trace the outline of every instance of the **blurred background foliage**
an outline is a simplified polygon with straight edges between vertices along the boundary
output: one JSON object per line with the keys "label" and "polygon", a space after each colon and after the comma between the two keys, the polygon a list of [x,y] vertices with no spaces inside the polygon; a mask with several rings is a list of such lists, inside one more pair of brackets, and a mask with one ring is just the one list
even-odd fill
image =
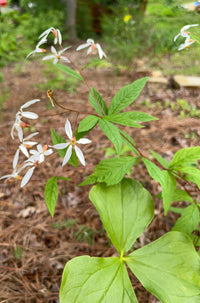
{"label": "blurred background foliage", "polygon": [[[182,42],[181,37],[175,44],[173,38],[185,24],[189,24],[200,23],[200,14],[195,11],[188,11],[181,5],[189,1],[169,0],[112,0],[77,0],[76,21],[76,28],[78,40],[82,39],[93,38],[105,44],[105,50],[113,62],[124,65],[128,65],[136,58],[146,57],[151,58],[153,64],[157,64],[159,56],[168,55],[175,55],[174,63],[180,58],[177,54],[177,47]],[[66,27],[66,4],[67,0],[8,0],[8,4],[7,9],[1,11],[0,16],[0,67],[11,62],[16,61],[23,60],[28,53],[34,48],[40,34],[45,30],[51,26],[60,29],[63,34],[63,39],[67,42],[70,37],[70,32]],[[191,48],[190,56],[185,57],[189,68],[199,56],[199,52],[195,46]],[[181,53],[181,55],[186,56],[187,51]]]}

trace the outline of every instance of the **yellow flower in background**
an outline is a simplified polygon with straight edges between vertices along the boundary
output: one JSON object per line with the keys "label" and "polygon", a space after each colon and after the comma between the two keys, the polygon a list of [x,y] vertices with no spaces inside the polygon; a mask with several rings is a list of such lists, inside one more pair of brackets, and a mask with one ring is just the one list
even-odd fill
{"label": "yellow flower in background", "polygon": [[129,14],[125,15],[123,21],[124,19],[125,24],[126,23],[133,17]]}

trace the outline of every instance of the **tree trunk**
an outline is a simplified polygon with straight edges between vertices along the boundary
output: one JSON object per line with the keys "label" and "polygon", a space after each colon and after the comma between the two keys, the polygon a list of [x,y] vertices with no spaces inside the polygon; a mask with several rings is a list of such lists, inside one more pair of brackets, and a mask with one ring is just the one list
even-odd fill
{"label": "tree trunk", "polygon": [[63,0],[63,1],[66,5],[67,12],[66,25],[67,28],[69,32],[69,39],[72,40],[76,40],[77,36],[76,31],[76,16],[77,0]]}

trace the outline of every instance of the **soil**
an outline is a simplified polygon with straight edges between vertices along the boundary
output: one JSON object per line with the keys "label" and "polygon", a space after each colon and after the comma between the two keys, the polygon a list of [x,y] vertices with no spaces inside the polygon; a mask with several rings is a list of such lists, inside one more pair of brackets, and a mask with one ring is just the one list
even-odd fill
{"label": "soil", "polygon": [[[1,180],[0,191],[0,302],[54,303],[58,302],[59,290],[63,269],[67,261],[77,256],[86,255],[101,257],[106,257],[116,255],[116,251],[107,238],[98,214],[88,197],[90,186],[77,187],[93,171],[98,162],[104,158],[105,149],[113,146],[97,126],[87,137],[91,139],[92,143],[82,147],[86,160],[86,168],[80,165],[76,168],[69,165],[62,167],[62,159],[54,152],[39,169],[35,169],[32,179],[25,187],[20,189],[20,183],[9,183]],[[200,137],[200,119],[193,117],[180,118],[180,109],[172,110],[170,106],[164,106],[167,100],[169,105],[180,99],[186,100],[190,104],[200,109],[200,90],[174,89],[166,86],[148,83],[137,100],[128,108],[132,110],[140,110],[156,116],[158,120],[143,124],[147,127],[140,129],[131,129],[125,128],[131,135],[142,153],[148,156],[150,148],[170,160],[178,149],[198,145]],[[45,83],[43,72],[43,63],[32,61],[20,65],[20,70],[16,71],[16,66],[9,66],[2,69],[4,80],[1,84],[1,89],[9,88],[10,95],[4,104],[1,116],[0,159],[0,176],[12,173],[12,160],[19,143],[16,136],[15,140],[10,139],[10,131],[15,119],[15,115],[21,105],[30,100],[37,98],[42,100],[27,109],[39,114],[39,120],[28,121],[32,125],[31,130],[41,132],[36,138],[42,145],[47,144],[51,145],[50,127],[52,127],[61,135],[65,136],[64,127],[67,116],[71,122],[76,121],[76,114],[64,111],[56,107],[51,109],[46,92],[41,92],[37,85],[41,82]],[[102,95],[108,103],[114,95],[123,85],[128,84],[145,75],[129,72],[122,72],[118,74],[111,68],[90,68],[84,72],[90,86],[94,86]],[[158,238],[170,230],[178,216],[170,212],[164,217],[162,201],[155,197],[155,216],[153,222],[137,242],[137,246],[141,247]],[[66,107],[84,112],[95,113],[88,102],[88,89],[81,83],[73,92],[57,90],[53,93],[58,102]],[[64,176],[72,179],[69,181],[59,180],[59,195],[54,217],[50,216],[45,203],[44,192],[46,181],[53,176]],[[160,191],[160,186],[149,177],[143,163],[132,169],[131,177],[141,182],[150,192],[154,198]],[[134,290],[140,303],[159,303],[158,299],[146,291],[135,277],[130,274]],[[83,118],[85,114],[79,114],[78,121]]]}

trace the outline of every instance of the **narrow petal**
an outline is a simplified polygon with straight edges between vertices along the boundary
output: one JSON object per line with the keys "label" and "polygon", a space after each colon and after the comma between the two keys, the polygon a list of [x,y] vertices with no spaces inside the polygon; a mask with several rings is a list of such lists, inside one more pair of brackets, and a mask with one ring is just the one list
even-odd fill
{"label": "narrow petal", "polygon": [[22,112],[22,116],[29,119],[37,119],[38,117],[39,116],[35,113],[31,112]]}
{"label": "narrow petal", "polygon": [[86,138],[81,138],[83,139],[80,139],[76,142],[79,144],[87,144],[92,142],[92,141]]}
{"label": "narrow petal", "polygon": [[38,151],[34,150],[30,150],[30,152],[29,150],[30,154],[34,155],[38,155]]}
{"label": "narrow petal", "polygon": [[41,144],[38,144],[37,147],[37,149],[39,153],[43,153],[43,149]]}
{"label": "narrow petal", "polygon": [[73,135],[71,127],[71,125],[68,119],[67,120],[65,124],[65,130],[67,135],[70,140],[72,139]]}
{"label": "narrow petal", "polygon": [[62,56],[59,58],[63,61],[70,63],[70,62],[66,57]]}
{"label": "narrow petal", "polygon": [[35,103],[40,101],[40,99],[33,99],[35,100],[31,100],[27,102],[23,105],[19,108],[21,109],[26,108]]}
{"label": "narrow petal", "polygon": [[58,58],[56,57],[53,62],[53,64],[57,64],[58,60]]}
{"label": "narrow petal", "polygon": [[50,32],[54,30],[53,26],[52,28],[51,26],[50,28],[44,31],[39,37],[39,39],[44,36],[46,35],[47,36]]}
{"label": "narrow petal", "polygon": [[13,177],[14,176],[10,174],[11,175],[7,175],[0,177],[0,180],[5,179],[3,178],[8,179]]}
{"label": "narrow petal", "polygon": [[18,130],[18,137],[21,142],[23,141],[23,132],[21,127],[18,127],[17,132]]}
{"label": "narrow petal", "polygon": [[49,55],[44,57],[43,56],[42,60],[47,60],[56,58],[55,57],[55,55]]}
{"label": "narrow petal", "polygon": [[57,52],[54,46],[51,46],[51,52],[56,55],[57,55]]}
{"label": "narrow petal", "polygon": [[70,48],[72,47],[70,46],[68,47],[67,47],[58,52],[59,56],[60,55],[64,52]]}
{"label": "narrow petal", "polygon": [[75,151],[78,158],[82,164],[84,167],[85,165],[85,160],[82,152],[75,144]]}
{"label": "narrow petal", "polygon": [[19,149],[18,149],[15,154],[13,161],[13,169],[15,169],[17,165],[19,157]]}
{"label": "narrow petal", "polygon": [[62,43],[62,36],[60,32],[61,31],[57,29],[58,41],[59,45],[63,44]]}
{"label": "narrow petal", "polygon": [[100,45],[97,43],[96,46],[97,47],[100,59],[104,58],[103,57],[103,56],[106,57],[107,57],[105,53],[103,51]]}
{"label": "narrow petal", "polygon": [[54,150],[50,149],[44,152],[45,157],[46,156],[47,156],[53,153],[53,151]]}
{"label": "narrow petal", "polygon": [[61,143],[57,144],[53,146],[52,147],[56,149],[64,149],[70,144],[68,143]]}
{"label": "narrow petal", "polygon": [[89,55],[92,51],[92,47],[89,47],[88,52],[87,50],[87,55]]}
{"label": "narrow petal", "polygon": [[39,135],[39,132],[35,132],[31,134],[24,139],[24,141],[28,140],[37,135],[38,133]]}
{"label": "narrow petal", "polygon": [[68,162],[72,154],[72,147],[70,144],[69,148],[68,148],[65,156],[62,164],[62,167]]}
{"label": "narrow petal", "polygon": [[35,167],[33,167],[29,169],[26,173],[22,180],[21,184],[21,188],[27,184],[32,176],[32,175],[34,171]]}
{"label": "narrow petal", "polygon": [[76,51],[78,51],[85,48],[90,46],[90,43],[86,43],[82,44],[76,48]]}
{"label": "narrow petal", "polygon": [[22,143],[19,147],[19,148],[22,152],[28,159],[29,155],[29,154],[27,149]]}

